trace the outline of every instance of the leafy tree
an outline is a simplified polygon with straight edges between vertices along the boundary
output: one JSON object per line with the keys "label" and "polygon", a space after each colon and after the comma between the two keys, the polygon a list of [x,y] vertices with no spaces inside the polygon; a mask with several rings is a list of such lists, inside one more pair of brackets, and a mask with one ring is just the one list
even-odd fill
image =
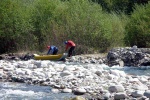
{"label": "leafy tree", "polygon": [[150,16],[149,18],[150,14],[150,4],[146,4],[148,5],[139,5],[141,6],[136,5],[135,9],[131,16],[130,20],[126,27],[126,31],[127,29],[125,40],[126,44],[131,45],[129,46],[137,45],[139,47],[150,47]]}
{"label": "leafy tree", "polygon": [[[1,21],[0,28],[0,36],[1,40],[0,42],[4,45],[1,45],[1,49],[2,48],[0,52],[12,51],[21,49],[25,50],[30,48],[32,44],[33,43],[31,43],[33,39],[34,41],[34,37],[31,33],[34,31],[33,26],[31,23],[32,22],[30,14],[30,1],[26,2],[23,0],[1,0],[0,7],[0,23]],[[32,40],[29,40],[28,36],[32,38]]]}
{"label": "leafy tree", "polygon": [[148,2],[148,0],[92,0],[93,2],[97,2],[98,3],[102,6],[104,11],[110,12],[114,11],[120,13],[121,12],[125,12],[127,14],[131,14],[134,8],[134,5],[137,4],[147,4]]}
{"label": "leafy tree", "polygon": [[[43,51],[46,45],[50,43],[50,45],[55,45],[59,46],[59,51],[64,49],[62,42],[66,40],[71,39],[75,41],[77,45],[76,51],[80,49],[81,53],[90,51],[92,52],[95,50],[105,51],[109,48],[115,46],[122,46],[123,44],[122,40],[124,37],[124,27],[126,23],[126,16],[123,14],[118,16],[116,13],[110,13],[104,12],[99,4],[91,2],[90,0],[81,0],[83,1],[77,0],[27,0],[29,1],[23,0],[2,0],[0,7],[0,13],[1,17],[0,22],[0,41],[3,47],[8,49],[4,51],[12,51],[12,49],[5,46],[14,47],[15,50],[36,50]],[[14,44],[11,46],[7,44]]]}
{"label": "leafy tree", "polygon": [[52,34],[49,29],[50,28],[50,24],[49,24],[51,21],[54,15],[53,12],[54,14],[55,9],[57,6],[58,3],[59,5],[59,0],[35,0],[33,5],[34,7],[32,16],[33,20],[34,27],[35,29],[34,34],[37,38],[38,40],[38,44],[37,42],[40,51],[41,49],[42,51],[44,44],[45,46],[45,41],[47,41],[48,37],[51,36],[52,36]]}

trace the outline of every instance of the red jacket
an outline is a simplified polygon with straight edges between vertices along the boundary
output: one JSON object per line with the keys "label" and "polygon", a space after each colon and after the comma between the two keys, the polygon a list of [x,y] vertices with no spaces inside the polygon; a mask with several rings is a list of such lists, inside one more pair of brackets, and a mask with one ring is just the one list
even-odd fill
{"label": "red jacket", "polygon": [[76,46],[74,42],[70,40],[69,40],[67,44],[66,45],[66,51],[68,48],[69,47],[75,46],[74,47]]}

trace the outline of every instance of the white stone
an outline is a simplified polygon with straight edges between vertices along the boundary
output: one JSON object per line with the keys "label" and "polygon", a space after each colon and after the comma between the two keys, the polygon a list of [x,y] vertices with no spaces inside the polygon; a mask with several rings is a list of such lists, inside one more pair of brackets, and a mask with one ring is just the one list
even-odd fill
{"label": "white stone", "polygon": [[33,69],[37,68],[37,66],[33,64],[29,64],[27,65],[29,69]]}
{"label": "white stone", "polygon": [[[41,64],[42,69],[43,68],[48,67],[48,61],[42,61]],[[39,68],[39,67],[38,66],[38,68]]]}
{"label": "white stone", "polygon": [[23,71],[20,69],[16,69],[15,73],[18,75],[25,75],[25,71]]}
{"label": "white stone", "polygon": [[110,70],[110,73],[113,75],[120,77],[120,73],[119,75],[120,71],[116,70]]}
{"label": "white stone", "polygon": [[103,97],[105,98],[103,99],[109,100],[109,99],[111,96],[112,95],[108,92],[106,93],[105,93]]}
{"label": "white stone", "polygon": [[149,81],[145,78],[143,77],[139,79],[140,81],[144,83]]}
{"label": "white stone", "polygon": [[110,80],[112,80],[117,76],[110,74],[106,77]]}
{"label": "white stone", "polygon": [[32,71],[28,69],[26,69],[25,72],[26,75],[31,75],[32,73]]}
{"label": "white stone", "polygon": [[20,61],[19,62],[12,64],[16,67],[21,68],[26,68],[27,66],[28,65]]}
{"label": "white stone", "polygon": [[142,84],[135,84],[133,87],[133,89],[140,90],[144,90],[142,91],[147,90],[148,90],[148,87],[145,85],[141,83]]}
{"label": "white stone", "polygon": [[61,92],[57,89],[52,89],[50,90],[54,93],[58,93]]}
{"label": "white stone", "polygon": [[70,71],[74,71],[75,69],[75,67],[73,66],[65,66],[63,69],[63,71],[67,70]]}
{"label": "white stone", "polygon": [[52,76],[51,72],[45,72],[45,76],[48,78]]}
{"label": "white stone", "polygon": [[50,66],[48,67],[51,72],[55,72],[56,71],[54,67],[52,65],[48,65]]}
{"label": "white stone", "polygon": [[129,81],[130,83],[139,82],[139,79],[137,78],[130,78]]}
{"label": "white stone", "polygon": [[72,74],[72,73],[66,70],[66,71],[60,73],[61,78],[62,77],[67,76]]}
{"label": "white stone", "polygon": [[3,70],[6,71],[13,71],[14,69],[15,68],[7,67],[3,67]]}
{"label": "white stone", "polygon": [[71,93],[73,91],[70,89],[66,88],[61,91],[64,93]]}
{"label": "white stone", "polygon": [[74,91],[81,93],[86,93],[86,90],[83,88],[78,88]]}
{"label": "white stone", "polygon": [[41,61],[35,61],[37,62],[32,63],[38,67],[36,68],[41,68],[42,64],[41,66]]}
{"label": "white stone", "polygon": [[1,79],[4,74],[3,70],[0,70],[0,75]]}

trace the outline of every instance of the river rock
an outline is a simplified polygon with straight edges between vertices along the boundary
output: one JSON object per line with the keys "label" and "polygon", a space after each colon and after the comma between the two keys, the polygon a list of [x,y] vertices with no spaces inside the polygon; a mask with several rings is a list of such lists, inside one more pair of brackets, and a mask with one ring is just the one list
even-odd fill
{"label": "river rock", "polygon": [[108,100],[111,96],[112,95],[108,92],[104,94],[103,97],[104,99]]}
{"label": "river rock", "polygon": [[70,71],[66,70],[60,73],[61,78],[62,77],[70,75],[72,75],[72,73]]}
{"label": "river rock", "polygon": [[53,89],[52,87],[51,91],[54,93],[58,93],[61,92],[57,89]]}
{"label": "river rock", "polygon": [[[133,47],[119,48],[114,48],[109,51],[107,55],[107,61],[108,65],[113,66],[113,65],[117,65],[119,64],[121,66],[137,66],[135,67],[149,66],[150,64],[150,57],[147,55],[150,55],[150,49],[144,48],[136,48],[136,50],[134,45]],[[119,62],[122,61],[124,62]]]}
{"label": "river rock", "polygon": [[144,93],[144,91],[135,91],[131,93],[132,96],[137,98],[138,97],[142,97]]}
{"label": "river rock", "polygon": [[101,76],[103,74],[102,71],[98,70],[100,71],[96,71],[95,74],[99,76]]}
{"label": "river rock", "polygon": [[64,93],[71,93],[73,91],[70,89],[66,88],[61,91]]}
{"label": "river rock", "polygon": [[122,100],[126,98],[128,96],[124,93],[117,93],[114,95],[114,99],[117,100]]}
{"label": "river rock", "polygon": [[107,89],[111,92],[124,92],[125,89],[124,88],[122,85],[118,85],[114,86],[111,86]]}
{"label": "river rock", "polygon": [[150,99],[150,90],[148,90],[144,92],[144,96],[145,96]]}
{"label": "river rock", "polygon": [[77,95],[82,95],[86,93],[86,90],[83,88],[78,88],[74,90],[74,94]]}
{"label": "river rock", "polygon": [[71,99],[72,100],[86,100],[84,97],[78,96]]}

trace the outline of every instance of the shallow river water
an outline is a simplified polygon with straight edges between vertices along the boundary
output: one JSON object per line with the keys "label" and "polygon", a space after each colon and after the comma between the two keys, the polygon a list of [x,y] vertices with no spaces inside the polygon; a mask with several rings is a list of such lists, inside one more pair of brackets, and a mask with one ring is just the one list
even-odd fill
{"label": "shallow river water", "polygon": [[43,86],[33,85],[29,85],[22,83],[16,83],[4,82],[0,82],[0,100],[65,100],[70,97],[73,97],[74,95],[70,93],[53,93],[51,92],[51,88],[48,86]]}

